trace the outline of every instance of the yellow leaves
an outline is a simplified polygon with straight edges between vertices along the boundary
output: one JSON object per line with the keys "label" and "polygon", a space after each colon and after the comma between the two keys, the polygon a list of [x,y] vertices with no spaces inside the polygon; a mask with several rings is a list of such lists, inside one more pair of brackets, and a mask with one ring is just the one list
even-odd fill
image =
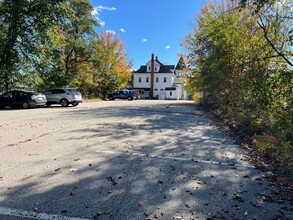
{"label": "yellow leaves", "polygon": [[281,144],[277,137],[274,136],[269,134],[265,134],[263,135],[254,135],[253,138],[253,143],[256,147],[261,156],[270,157],[272,157],[273,154],[276,153],[277,148],[281,147],[280,144]]}
{"label": "yellow leaves", "polygon": [[261,147],[272,147],[274,142],[274,138],[270,137],[272,136],[260,135],[254,135],[253,138],[253,142],[256,146]]}
{"label": "yellow leaves", "polygon": [[197,104],[201,103],[202,97],[202,93],[198,92],[195,92],[192,97],[192,98],[195,102]]}

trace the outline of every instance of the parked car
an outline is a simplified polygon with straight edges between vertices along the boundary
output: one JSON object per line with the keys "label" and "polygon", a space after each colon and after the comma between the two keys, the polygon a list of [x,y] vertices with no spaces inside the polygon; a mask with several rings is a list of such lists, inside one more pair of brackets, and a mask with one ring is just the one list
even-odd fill
{"label": "parked car", "polygon": [[0,107],[4,108],[5,107],[12,107],[10,108],[17,107],[21,107],[25,109],[38,106],[44,106],[47,102],[46,96],[44,94],[35,92],[34,91],[16,90],[12,90],[0,95]]}
{"label": "parked car", "polygon": [[44,93],[47,99],[47,106],[49,106],[52,104],[61,104],[61,106],[66,107],[70,104],[74,105],[72,106],[76,106],[80,103],[82,103],[82,94],[75,89],[71,88],[52,88],[54,89],[49,89],[46,91]]}
{"label": "parked car", "polygon": [[130,101],[134,99],[136,99],[136,98],[135,94],[129,91],[123,90],[117,92],[115,93],[109,94],[108,93],[106,97],[110,100],[121,99],[126,99]]}

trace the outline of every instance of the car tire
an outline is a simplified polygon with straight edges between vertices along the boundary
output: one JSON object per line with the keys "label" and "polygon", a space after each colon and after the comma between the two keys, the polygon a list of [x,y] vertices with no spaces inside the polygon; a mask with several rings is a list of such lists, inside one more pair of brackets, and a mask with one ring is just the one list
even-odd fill
{"label": "car tire", "polygon": [[130,96],[126,99],[128,99],[128,101],[132,101],[134,99]]}
{"label": "car tire", "polygon": [[78,106],[79,103],[75,102],[77,103],[72,103],[72,106],[76,107],[74,106]]}
{"label": "car tire", "polygon": [[113,100],[115,99],[111,96],[110,95],[109,100]]}
{"label": "car tire", "polygon": [[28,102],[23,102],[22,105],[23,110],[24,109],[28,109],[30,106]]}
{"label": "car tire", "polygon": [[62,107],[67,107],[69,104],[68,100],[66,99],[61,99],[60,103]]}
{"label": "car tire", "polygon": [[52,105],[49,103],[47,103],[46,106],[48,106],[48,107]]}

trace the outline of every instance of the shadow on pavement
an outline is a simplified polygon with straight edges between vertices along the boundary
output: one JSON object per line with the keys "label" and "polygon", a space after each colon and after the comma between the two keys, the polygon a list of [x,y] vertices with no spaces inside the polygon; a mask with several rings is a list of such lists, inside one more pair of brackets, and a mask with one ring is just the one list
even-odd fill
{"label": "shadow on pavement", "polygon": [[[55,144],[65,143],[69,140],[76,141],[76,151],[72,153],[61,155],[70,162],[56,171],[46,172],[38,177],[39,182],[31,181],[29,175],[25,181],[30,184],[21,185],[7,190],[6,199],[0,203],[1,207],[23,207],[23,203],[32,210],[39,212],[51,213],[83,218],[98,219],[270,219],[288,219],[292,211],[286,201],[283,204],[272,202],[277,190],[268,186],[261,172],[253,168],[247,161],[247,155],[235,146],[234,142],[222,133],[207,119],[202,115],[201,111],[193,106],[174,104],[162,104],[154,106],[147,106],[107,107],[82,109],[77,109],[59,113],[64,117],[77,117],[81,120],[89,121],[90,125],[80,128],[73,125],[72,129],[64,131],[64,137]],[[61,177],[68,180],[44,191],[39,188],[45,182],[50,182]]]}

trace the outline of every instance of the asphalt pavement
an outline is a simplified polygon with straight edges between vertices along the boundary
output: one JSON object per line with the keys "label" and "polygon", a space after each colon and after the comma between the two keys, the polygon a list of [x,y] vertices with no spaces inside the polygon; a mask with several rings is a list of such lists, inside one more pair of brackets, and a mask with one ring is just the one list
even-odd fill
{"label": "asphalt pavement", "polygon": [[268,184],[264,174],[250,163],[248,153],[242,149],[226,134],[214,125],[192,102],[184,101],[135,100],[137,101],[104,101],[83,103],[76,107],[66,107],[55,106],[25,110],[9,109],[0,110],[0,220],[39,219],[66,219],[70,220],[93,219],[102,220],[145,219],[293,219],[293,206],[287,201],[279,201],[275,199],[278,192],[277,188]]}

